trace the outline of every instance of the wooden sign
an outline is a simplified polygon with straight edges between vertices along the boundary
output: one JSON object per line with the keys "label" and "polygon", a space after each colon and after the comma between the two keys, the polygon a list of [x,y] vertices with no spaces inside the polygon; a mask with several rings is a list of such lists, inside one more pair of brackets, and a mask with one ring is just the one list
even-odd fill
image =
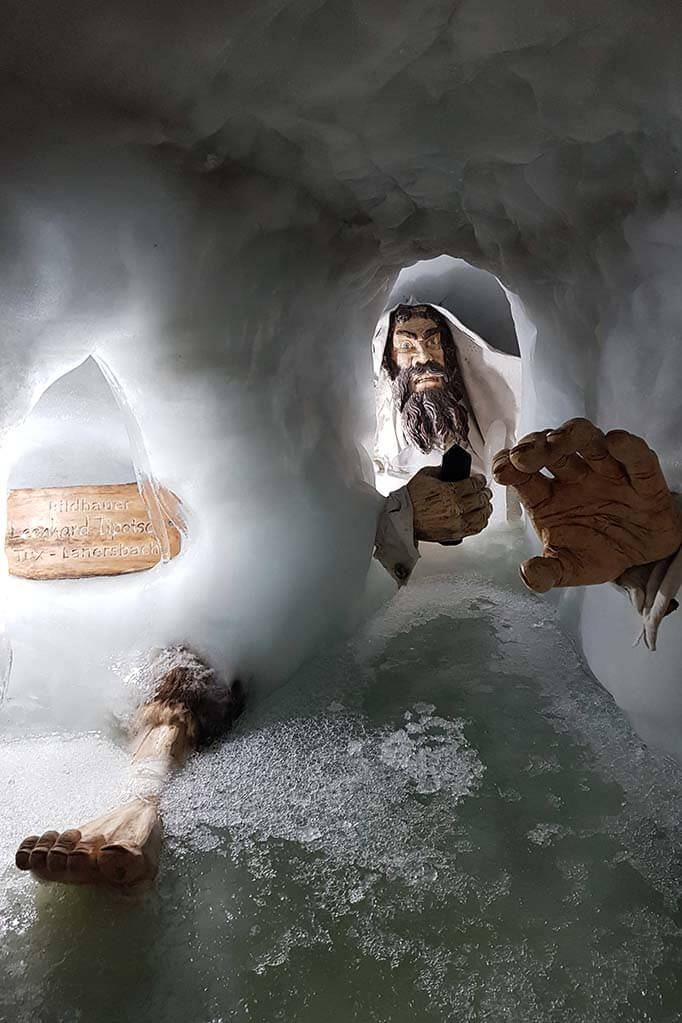
{"label": "wooden sign", "polygon": [[[161,552],[137,484],[126,484],[24,489],[10,491],[8,499],[8,516],[5,549],[8,558],[10,574],[31,579],[61,579],[123,574],[147,570],[160,562]],[[179,502],[175,495],[162,489],[159,496],[165,513],[172,558],[180,552],[180,535],[169,514],[175,517]]]}

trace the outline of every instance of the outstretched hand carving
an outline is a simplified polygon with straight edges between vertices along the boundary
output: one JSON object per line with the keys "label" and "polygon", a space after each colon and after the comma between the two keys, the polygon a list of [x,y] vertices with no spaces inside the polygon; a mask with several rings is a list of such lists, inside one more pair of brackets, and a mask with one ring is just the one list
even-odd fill
{"label": "outstretched hand carving", "polygon": [[[493,461],[493,473],[498,483],[515,488],[543,544],[543,555],[529,559],[520,566],[523,579],[531,589],[541,593],[556,587],[596,584],[614,580],[630,567],[657,561],[674,553],[682,543],[682,527],[657,457],[642,438],[618,429],[605,435],[587,419],[576,418],[555,430],[545,430],[525,436],[515,447],[498,452]],[[553,479],[540,472],[542,468],[550,470]]]}

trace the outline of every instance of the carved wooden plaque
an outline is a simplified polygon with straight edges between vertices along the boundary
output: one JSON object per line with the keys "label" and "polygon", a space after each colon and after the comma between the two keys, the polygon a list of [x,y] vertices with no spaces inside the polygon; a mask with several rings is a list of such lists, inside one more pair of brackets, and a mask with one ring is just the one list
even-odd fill
{"label": "carved wooden plaque", "polygon": [[[10,574],[31,579],[60,579],[132,573],[148,569],[160,562],[161,552],[137,484],[99,485],[24,489],[9,491],[5,550],[8,558]],[[172,558],[180,552],[180,535],[168,516],[167,525]],[[167,513],[178,505],[178,499],[168,491],[162,490],[159,497]]]}

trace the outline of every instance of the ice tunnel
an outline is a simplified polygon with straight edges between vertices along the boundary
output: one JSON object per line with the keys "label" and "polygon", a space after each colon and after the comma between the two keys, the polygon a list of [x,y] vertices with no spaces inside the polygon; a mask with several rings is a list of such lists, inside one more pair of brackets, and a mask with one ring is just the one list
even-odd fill
{"label": "ice tunnel", "polygon": [[[2,559],[0,919],[0,1020],[76,1021],[427,1023],[670,1023],[681,1018],[682,651],[679,408],[682,59],[680,13],[669,1],[441,0],[254,0],[249,4],[8,0],[1,15],[0,448]],[[469,461],[444,477],[443,456],[455,438]],[[560,425],[575,418],[593,424],[572,449]]]}

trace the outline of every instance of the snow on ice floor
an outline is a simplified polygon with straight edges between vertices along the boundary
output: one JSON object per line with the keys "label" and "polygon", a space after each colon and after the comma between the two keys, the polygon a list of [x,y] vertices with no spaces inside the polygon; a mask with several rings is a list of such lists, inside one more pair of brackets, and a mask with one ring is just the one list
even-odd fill
{"label": "snow on ice floor", "polygon": [[[43,734],[28,722],[21,737],[7,708],[2,754],[3,801],[0,972],[0,1019],[57,1023],[283,1021],[340,1023],[378,1021],[581,1021],[673,1021],[682,1009],[682,917],[677,906],[682,867],[679,851],[680,769],[644,748],[611,700],[582,666],[546,601],[524,592],[512,569],[518,555],[512,533],[491,532],[445,560],[458,566],[457,575],[429,575],[429,568],[342,647],[326,652],[268,701],[252,707],[229,741],[195,757],[166,796],[166,850],[158,890],[136,903],[100,892],[37,885],[10,866],[16,841],[32,829],[71,825],[117,799],[127,759],[107,734]],[[429,562],[447,556],[433,549]]]}

